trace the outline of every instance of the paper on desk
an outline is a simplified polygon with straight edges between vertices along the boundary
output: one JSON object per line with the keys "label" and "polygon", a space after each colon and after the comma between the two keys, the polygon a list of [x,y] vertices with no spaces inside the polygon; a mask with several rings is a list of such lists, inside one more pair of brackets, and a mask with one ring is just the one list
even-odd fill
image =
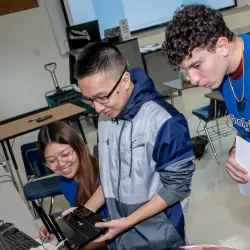
{"label": "paper on desk", "polygon": [[245,184],[238,184],[240,191],[241,194],[245,195],[250,196],[250,156],[249,158],[250,150],[250,143],[238,136],[236,138],[236,156],[235,158],[238,163],[248,171],[247,177],[248,175],[249,181]]}

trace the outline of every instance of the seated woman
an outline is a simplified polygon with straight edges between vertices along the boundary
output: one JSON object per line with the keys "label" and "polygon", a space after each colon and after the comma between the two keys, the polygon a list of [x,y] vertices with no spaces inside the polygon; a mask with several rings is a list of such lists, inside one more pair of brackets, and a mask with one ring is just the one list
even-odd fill
{"label": "seated woman", "polygon": [[[60,184],[63,194],[68,201],[71,207],[77,207],[85,204],[96,190],[99,184],[99,168],[97,159],[90,155],[89,154],[87,147],[82,139],[74,129],[72,129],[66,122],[57,121],[43,127],[40,131],[38,137],[38,148],[42,158],[53,172],[61,176]],[[40,239],[45,242],[49,242],[50,240],[44,226],[42,226],[39,233]],[[102,208],[99,212],[104,219],[106,216],[106,208]],[[92,243],[95,249],[100,246]]]}

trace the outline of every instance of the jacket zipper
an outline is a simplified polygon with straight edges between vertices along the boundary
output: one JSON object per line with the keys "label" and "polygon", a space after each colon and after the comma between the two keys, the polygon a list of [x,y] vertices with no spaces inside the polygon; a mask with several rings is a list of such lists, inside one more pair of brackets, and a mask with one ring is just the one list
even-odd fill
{"label": "jacket zipper", "polygon": [[118,180],[117,193],[119,204],[121,209],[123,213],[123,216],[126,216],[126,214],[122,205],[121,206],[120,197],[120,189],[121,173],[121,144],[120,146],[122,134],[124,130],[125,126],[125,122],[124,120],[122,126],[118,141],[118,153],[119,169]]}

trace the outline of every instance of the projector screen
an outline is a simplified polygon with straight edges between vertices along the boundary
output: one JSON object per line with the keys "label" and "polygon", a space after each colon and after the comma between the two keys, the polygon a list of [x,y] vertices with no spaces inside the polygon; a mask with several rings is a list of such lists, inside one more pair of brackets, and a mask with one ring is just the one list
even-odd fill
{"label": "projector screen", "polygon": [[70,25],[74,25],[91,21],[98,20],[101,37],[103,38],[105,29],[113,28],[119,26],[119,20],[123,19],[127,19],[131,31],[137,31],[164,24],[172,18],[175,10],[183,4],[199,3],[204,4],[216,9],[221,9],[230,8],[236,6],[236,0],[162,0],[64,0],[65,7],[67,6],[66,10]]}

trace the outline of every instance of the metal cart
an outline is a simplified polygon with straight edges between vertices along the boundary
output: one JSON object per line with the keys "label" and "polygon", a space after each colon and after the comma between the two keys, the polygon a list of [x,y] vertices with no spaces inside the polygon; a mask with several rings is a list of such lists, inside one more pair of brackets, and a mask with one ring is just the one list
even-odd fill
{"label": "metal cart", "polygon": [[55,86],[55,90],[49,91],[45,93],[45,98],[47,102],[49,107],[53,107],[61,105],[67,103],[71,103],[78,106],[85,108],[87,111],[85,115],[85,117],[91,117],[94,125],[97,129],[98,123],[99,114],[89,105],[85,104],[81,99],[81,93],[78,91],[74,89],[72,85],[70,85],[60,88],[57,79],[55,72],[56,68],[56,63],[53,62],[45,65],[45,70],[49,71],[51,75],[53,82]]}

